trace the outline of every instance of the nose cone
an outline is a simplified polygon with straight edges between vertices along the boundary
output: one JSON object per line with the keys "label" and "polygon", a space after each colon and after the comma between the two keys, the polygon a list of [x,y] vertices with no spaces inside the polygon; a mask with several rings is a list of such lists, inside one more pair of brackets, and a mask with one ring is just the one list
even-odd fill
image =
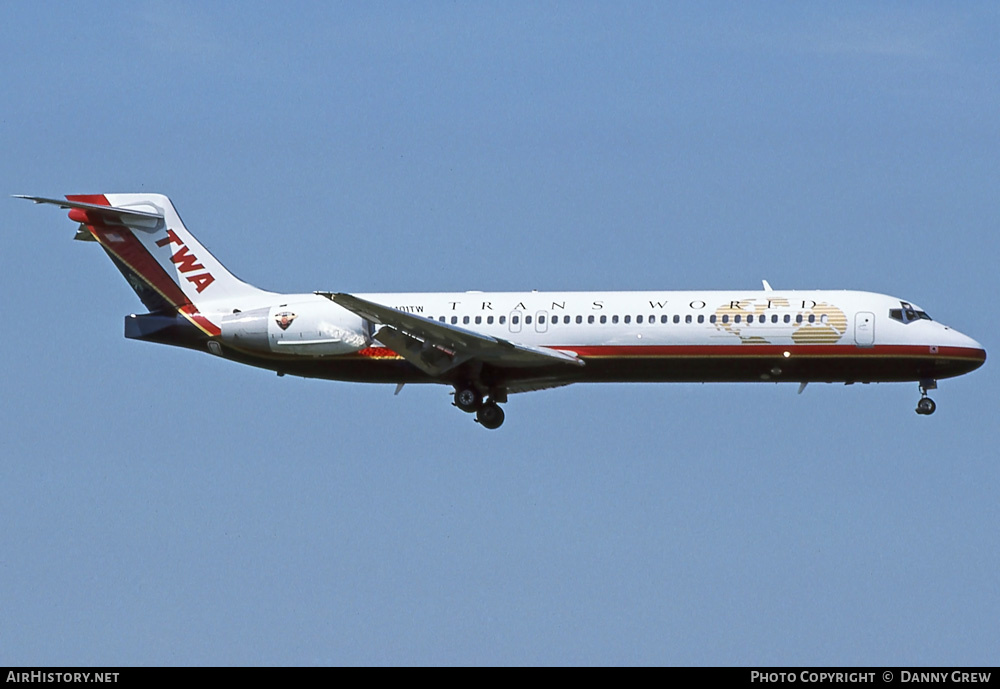
{"label": "nose cone", "polygon": [[945,327],[944,345],[955,359],[961,360],[964,372],[969,372],[982,366],[986,359],[986,352],[983,346],[976,340],[953,329]]}

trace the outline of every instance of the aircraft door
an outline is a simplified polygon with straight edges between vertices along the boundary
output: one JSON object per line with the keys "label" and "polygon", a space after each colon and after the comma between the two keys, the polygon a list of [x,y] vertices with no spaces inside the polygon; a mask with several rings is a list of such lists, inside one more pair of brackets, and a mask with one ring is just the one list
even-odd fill
{"label": "aircraft door", "polygon": [[543,333],[547,332],[548,326],[548,312],[543,310],[536,312],[535,324],[535,328],[538,333]]}
{"label": "aircraft door", "polygon": [[874,314],[870,312],[858,312],[855,316],[855,342],[858,347],[870,347],[874,346]]}

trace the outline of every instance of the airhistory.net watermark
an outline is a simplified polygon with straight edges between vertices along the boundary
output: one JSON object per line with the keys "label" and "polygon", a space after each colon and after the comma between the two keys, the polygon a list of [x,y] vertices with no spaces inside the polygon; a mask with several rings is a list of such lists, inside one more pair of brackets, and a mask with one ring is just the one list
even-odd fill
{"label": "airhistory.net watermark", "polygon": [[9,683],[118,683],[119,672],[61,672],[39,671],[17,671],[11,670],[7,672],[5,681]]}

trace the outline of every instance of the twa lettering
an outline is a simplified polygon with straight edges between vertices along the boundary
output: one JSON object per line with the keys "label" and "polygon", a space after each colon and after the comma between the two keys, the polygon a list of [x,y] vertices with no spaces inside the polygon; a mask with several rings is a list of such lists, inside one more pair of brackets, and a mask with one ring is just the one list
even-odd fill
{"label": "twa lettering", "polygon": [[195,285],[196,291],[200,294],[206,287],[216,280],[215,279],[188,249],[172,229],[167,229],[167,237],[155,242],[157,246],[163,247],[173,243],[180,247],[170,258],[171,262],[177,265],[178,271],[183,274],[198,270],[206,271],[192,275],[185,275],[186,279]]}

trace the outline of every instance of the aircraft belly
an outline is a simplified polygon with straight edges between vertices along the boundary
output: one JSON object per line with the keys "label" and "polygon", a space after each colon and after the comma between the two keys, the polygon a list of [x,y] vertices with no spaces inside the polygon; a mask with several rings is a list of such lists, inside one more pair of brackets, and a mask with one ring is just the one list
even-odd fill
{"label": "aircraft belly", "polygon": [[[779,348],[773,351],[745,345],[735,351],[717,352],[711,347],[687,348],[656,347],[646,351],[636,348],[604,354],[584,353],[587,348],[578,348],[586,366],[569,368],[559,365],[540,367],[499,367],[484,365],[479,373],[484,380],[499,386],[515,381],[586,382],[893,382],[949,378],[979,368],[983,360],[976,351],[956,348],[932,353],[925,348],[886,347],[861,349],[852,346],[820,348],[800,347],[790,351]],[[387,383],[452,383],[462,379],[462,369],[457,369],[445,376],[433,377],[384,349],[372,353],[331,357],[259,357],[227,349],[226,358],[292,375],[343,381]]]}
{"label": "aircraft belly", "polygon": [[898,382],[948,378],[966,373],[978,367],[979,363],[972,360],[950,360],[926,358],[886,357],[864,359],[854,356],[797,357],[789,360],[782,357],[725,358],[706,356],[637,359],[609,358],[596,360],[589,359],[580,379],[592,382],[794,382]]}

